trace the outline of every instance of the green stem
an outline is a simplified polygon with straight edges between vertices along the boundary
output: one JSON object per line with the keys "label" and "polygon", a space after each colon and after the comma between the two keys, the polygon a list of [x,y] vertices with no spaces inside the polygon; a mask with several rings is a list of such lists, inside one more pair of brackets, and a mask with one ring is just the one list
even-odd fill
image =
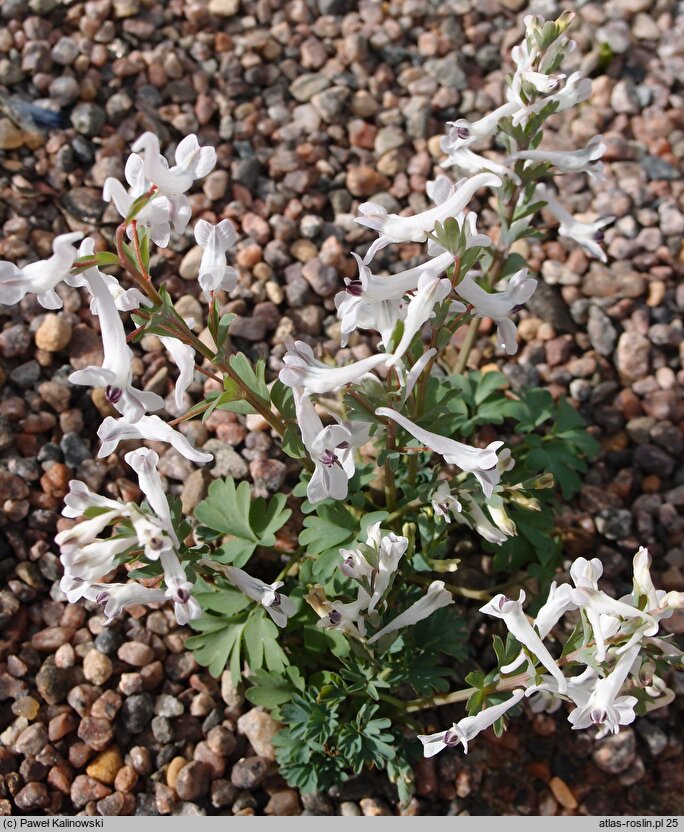
{"label": "green stem", "polygon": [[459,375],[463,373],[466,367],[469,356],[476,339],[480,321],[479,318],[475,318],[470,321],[468,329],[454,368],[454,374]]}
{"label": "green stem", "polygon": [[[385,489],[386,507],[391,514],[395,509],[397,496],[396,484],[394,472],[388,455],[385,460],[384,468],[385,480]],[[389,420],[386,437],[386,450],[388,454],[395,449],[396,429],[396,422]]]}

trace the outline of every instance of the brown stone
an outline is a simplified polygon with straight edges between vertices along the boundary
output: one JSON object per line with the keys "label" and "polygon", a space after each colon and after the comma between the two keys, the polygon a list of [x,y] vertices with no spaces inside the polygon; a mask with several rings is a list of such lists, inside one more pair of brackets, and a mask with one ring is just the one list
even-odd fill
{"label": "brown stone", "polygon": [[117,773],[123,768],[123,758],[118,748],[112,747],[99,754],[87,768],[86,772],[89,776],[109,785],[114,784]]}

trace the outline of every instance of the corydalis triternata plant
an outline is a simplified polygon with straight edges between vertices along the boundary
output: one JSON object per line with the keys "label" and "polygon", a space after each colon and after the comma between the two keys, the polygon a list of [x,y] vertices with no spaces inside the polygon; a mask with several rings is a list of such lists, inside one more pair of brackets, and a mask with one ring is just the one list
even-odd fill
{"label": "corydalis triternata plant", "polygon": [[[404,797],[411,791],[411,761],[420,751],[413,711],[468,698],[468,716],[442,732],[421,736],[427,755],[458,743],[465,747],[486,726],[500,731],[504,716],[529,697],[532,708],[570,702],[572,726],[614,730],[638,712],[668,701],[662,670],[677,654],[657,633],[659,620],[682,603],[679,595],[662,596],[652,588],[645,551],[635,559],[635,590],[631,597],[614,601],[599,588],[600,562],[580,559],[571,567],[572,584],[553,585],[536,619],[527,618],[524,592],[514,598],[448,582],[459,565],[453,554],[492,550],[498,572],[524,567],[547,588],[559,560],[550,540],[553,478],[540,463],[549,460],[566,498],[576,490],[592,441],[567,402],[551,407],[543,390],[506,397],[500,373],[463,374],[482,319],[492,320],[497,334],[489,348],[511,356],[517,353],[516,316],[538,287],[515,243],[541,234],[534,223],[543,209],[559,221],[558,234],[603,259],[601,220],[580,223],[559,203],[548,179],[571,171],[599,179],[604,145],[598,136],[579,151],[545,151],[542,129],[547,119],[589,98],[592,84],[579,73],[563,74],[563,58],[575,45],[564,35],[572,15],[564,14],[554,23],[527,16],[502,105],[487,116],[452,121],[442,142],[444,171],[428,184],[421,211],[393,213],[382,194],[358,206],[357,222],[373,234],[335,298],[342,343],[356,348],[362,330],[368,347],[353,363],[336,363],[305,339],[272,356],[280,371],[276,380],[266,378],[266,364],[235,350],[223,304],[240,277],[228,262],[238,235],[228,219],[206,214],[192,228],[202,253],[197,276],[207,308],[206,337],[199,338],[151,272],[150,245],[167,246],[173,234],[184,234],[192,218],[187,192],[216,165],[216,152],[191,135],[180,142],[169,165],[153,133],[140,136],[125,167],[127,185],[109,178],[103,193],[123,217],[108,253],[77,233],[57,236],[51,259],[22,267],[0,263],[0,303],[16,304],[30,291],[46,309],[60,309],[59,283],[86,289],[103,338],[103,362],[72,373],[71,383],[100,388],[112,410],[98,429],[103,457],[127,442],[124,460],[138,477],[144,504],[99,496],[77,479],[72,481],[64,513],[68,522],[57,536],[65,572],[61,585],[70,602],[83,598],[101,605],[108,621],[130,604],[171,602],[178,620],[197,631],[186,643],[216,676],[227,667],[236,683],[249,667],[247,698],[272,710],[286,726],[275,740],[282,773],[303,790],[323,788],[369,764],[386,770]],[[301,461],[301,480],[287,493],[254,497],[247,482],[216,479],[191,517],[183,517],[178,500],[167,494],[149,442],[166,443],[195,464],[209,463],[211,455],[189,443],[182,422],[219,410],[260,417],[249,424],[279,435],[282,452]],[[173,398],[180,413],[193,379],[209,376],[204,398],[172,423],[166,420],[163,397],[140,388],[133,374],[131,340],[154,334],[179,370]],[[485,601],[482,612],[503,622],[510,636],[495,640],[499,668],[467,677],[471,688],[446,693],[458,679],[453,660],[467,660],[467,637],[453,595]],[[417,264],[393,261],[388,275],[373,266],[377,254],[387,261],[404,243],[426,246]],[[479,194],[498,211],[498,227],[482,230],[472,204]],[[478,429],[505,421],[523,439],[512,448]],[[548,640],[569,618],[579,622],[560,653]],[[496,159],[484,146],[493,139],[507,152]]]}

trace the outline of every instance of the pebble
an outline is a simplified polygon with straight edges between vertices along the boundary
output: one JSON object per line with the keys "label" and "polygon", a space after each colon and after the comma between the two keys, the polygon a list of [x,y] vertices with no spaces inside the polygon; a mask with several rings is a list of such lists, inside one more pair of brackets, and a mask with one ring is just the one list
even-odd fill
{"label": "pebble", "polygon": [[114,784],[117,774],[123,766],[123,758],[118,748],[112,747],[101,753],[87,767],[86,772],[88,776],[108,785]]}
{"label": "pebble", "polygon": [[615,359],[617,369],[625,383],[630,383],[645,377],[648,373],[650,368],[650,343],[646,337],[636,332],[623,332],[618,341]]}
{"label": "pebble", "polygon": [[91,650],[86,655],[83,662],[83,669],[85,678],[90,682],[96,685],[104,685],[113,673],[113,666],[111,661],[107,655],[96,650]]}
{"label": "pebble", "polygon": [[262,782],[271,768],[271,762],[263,757],[257,756],[251,756],[240,760],[234,764],[231,773],[231,781],[234,786],[238,788],[251,790],[257,788]]}
{"label": "pebble", "polygon": [[35,782],[29,782],[13,797],[17,807],[26,812],[31,812],[48,807],[50,803],[49,793],[46,787],[43,783]]}
{"label": "pebble", "polygon": [[630,766],[636,755],[636,746],[635,735],[632,729],[623,727],[618,734],[611,735],[600,741],[592,755],[592,759],[595,765],[603,771],[612,774],[619,774]]}
{"label": "pebble", "polygon": [[118,650],[117,654],[120,659],[127,664],[136,667],[144,667],[154,660],[155,656],[154,650],[147,645],[137,642],[125,642]]}
{"label": "pebble", "polygon": [[264,814],[278,816],[292,816],[301,814],[301,807],[298,794],[294,789],[283,789],[272,794],[264,809]]}
{"label": "pebble", "polygon": [[182,800],[194,801],[202,797],[208,793],[210,784],[210,769],[208,765],[202,762],[194,761],[187,764],[181,768],[176,777],[175,788],[178,795]]}
{"label": "pebble", "polygon": [[37,347],[51,353],[61,351],[67,347],[71,339],[72,331],[72,327],[68,320],[61,316],[56,314],[48,314],[44,318],[37,330],[35,334],[35,342]]}
{"label": "pebble", "polygon": [[257,755],[269,760],[276,760],[272,741],[273,737],[282,726],[264,709],[259,706],[250,710],[239,718],[237,725],[239,733],[245,735]]}

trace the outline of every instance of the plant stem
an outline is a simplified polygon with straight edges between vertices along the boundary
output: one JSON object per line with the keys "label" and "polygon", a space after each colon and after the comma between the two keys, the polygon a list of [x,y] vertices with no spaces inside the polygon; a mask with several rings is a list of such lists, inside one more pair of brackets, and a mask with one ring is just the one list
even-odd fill
{"label": "plant stem", "polygon": [[459,375],[463,373],[466,367],[469,356],[476,339],[480,321],[478,317],[471,320],[454,369],[454,374]]}
{"label": "plant stem", "polygon": [[[388,455],[385,460],[384,468],[385,478],[385,489],[386,507],[390,513],[395,510],[397,497],[395,475]],[[396,429],[396,422],[389,420],[386,437],[386,450],[388,454],[395,449]]]}
{"label": "plant stem", "polygon": [[[444,583],[445,589],[454,594],[474,600],[483,601],[489,601],[492,596],[488,590],[478,590],[460,586],[459,585]],[[424,586],[428,586],[432,583],[431,579],[418,576],[412,576],[407,579],[408,582],[418,584]]]}

